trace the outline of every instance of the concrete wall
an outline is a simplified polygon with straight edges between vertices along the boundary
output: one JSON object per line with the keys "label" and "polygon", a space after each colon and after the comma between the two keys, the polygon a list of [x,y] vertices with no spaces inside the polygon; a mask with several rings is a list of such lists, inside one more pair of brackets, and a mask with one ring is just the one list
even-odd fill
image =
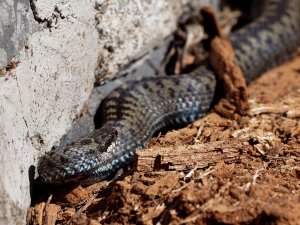
{"label": "concrete wall", "polygon": [[148,50],[161,41],[175,29],[177,20],[182,13],[187,12],[204,1],[192,1],[194,7],[188,7],[191,3],[186,0],[173,1],[169,0],[118,0],[114,1],[102,0],[7,0],[1,0],[0,5],[0,69],[0,125],[0,224],[24,224],[27,207],[30,203],[29,184],[29,176],[31,165],[35,166],[39,156],[53,147],[67,131],[89,97],[93,89],[95,78],[101,81],[109,77],[113,77],[134,66],[132,62],[137,61],[147,54]]}

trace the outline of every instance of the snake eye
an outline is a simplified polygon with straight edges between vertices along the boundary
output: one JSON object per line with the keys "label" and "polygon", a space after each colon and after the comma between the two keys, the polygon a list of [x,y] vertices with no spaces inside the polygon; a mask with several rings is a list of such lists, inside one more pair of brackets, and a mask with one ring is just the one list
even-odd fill
{"label": "snake eye", "polygon": [[98,150],[102,152],[106,152],[116,141],[118,133],[116,129],[115,128],[107,127],[102,127],[94,131],[93,136],[95,143],[99,144],[98,145]]}

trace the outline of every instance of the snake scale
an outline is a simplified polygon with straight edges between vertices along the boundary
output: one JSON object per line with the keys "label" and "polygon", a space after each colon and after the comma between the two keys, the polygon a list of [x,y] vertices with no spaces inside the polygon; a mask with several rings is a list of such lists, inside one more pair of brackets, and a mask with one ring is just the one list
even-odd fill
{"label": "snake scale", "polygon": [[[103,180],[132,160],[135,151],[144,147],[155,132],[172,124],[182,125],[190,123],[206,114],[211,106],[216,86],[216,79],[213,71],[207,66],[201,66],[192,73],[175,76],[147,78],[140,81],[129,81],[110,93],[101,103],[103,124],[101,128],[95,130],[88,136],[63,150],[49,152],[39,158],[37,170],[43,182],[58,184],[73,181],[87,184]],[[264,0],[260,1],[254,1],[258,11],[258,15],[254,21],[234,33],[229,37],[235,50],[235,63],[240,66],[248,83],[260,76],[263,72],[287,58],[300,45],[300,0]]]}

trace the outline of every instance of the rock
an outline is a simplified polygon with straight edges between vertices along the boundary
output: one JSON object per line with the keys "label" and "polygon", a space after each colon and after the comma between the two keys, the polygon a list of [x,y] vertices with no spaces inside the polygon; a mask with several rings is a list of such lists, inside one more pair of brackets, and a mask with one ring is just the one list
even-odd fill
{"label": "rock", "polygon": [[72,0],[38,0],[3,0],[0,4],[0,69],[0,144],[1,153],[0,162],[1,166],[0,177],[0,224],[24,224],[27,209],[30,203],[30,182],[34,177],[34,170],[38,157],[53,147],[66,132],[75,118],[79,114],[93,89],[95,78],[102,81],[109,77],[116,77],[128,69],[134,67],[133,62],[140,62],[151,48],[169,35],[176,27],[176,22],[183,13],[188,12],[206,1],[196,1],[189,3],[185,0],[175,1],[168,0],[162,1],[155,0],[145,1],[124,1],[88,0],[84,1]]}

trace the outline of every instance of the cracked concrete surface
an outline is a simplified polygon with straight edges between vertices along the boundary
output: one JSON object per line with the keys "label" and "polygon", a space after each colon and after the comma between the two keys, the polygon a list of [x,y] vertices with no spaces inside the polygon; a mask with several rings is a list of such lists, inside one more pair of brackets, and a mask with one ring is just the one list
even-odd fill
{"label": "cracked concrete surface", "polygon": [[33,172],[39,156],[50,149],[55,145],[71,126],[72,122],[79,114],[92,92],[95,78],[101,81],[109,77],[117,77],[141,62],[140,58],[147,59],[147,54],[150,49],[169,35],[176,28],[176,22],[181,15],[206,1],[138,0],[119,0],[115,1],[99,0],[38,0],[2,0],[0,4],[0,138],[0,162],[1,166],[0,177],[0,224],[24,224],[26,214],[26,210],[30,203],[30,180],[34,176]]}

